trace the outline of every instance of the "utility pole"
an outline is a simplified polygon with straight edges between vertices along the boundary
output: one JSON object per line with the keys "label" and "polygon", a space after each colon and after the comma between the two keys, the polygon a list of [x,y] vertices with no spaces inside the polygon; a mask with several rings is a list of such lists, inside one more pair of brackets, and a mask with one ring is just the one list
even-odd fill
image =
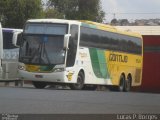
{"label": "utility pole", "polygon": [[113,13],[113,19],[117,18],[116,17],[116,13]]}

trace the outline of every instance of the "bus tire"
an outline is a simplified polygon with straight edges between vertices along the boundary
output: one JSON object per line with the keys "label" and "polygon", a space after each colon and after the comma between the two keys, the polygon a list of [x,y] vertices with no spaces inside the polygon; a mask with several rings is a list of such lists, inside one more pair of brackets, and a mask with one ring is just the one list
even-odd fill
{"label": "bus tire", "polygon": [[77,83],[73,84],[70,85],[70,88],[74,90],[79,90],[83,89],[84,85],[84,73],[83,72],[79,72],[78,76],[77,77]]}
{"label": "bus tire", "polygon": [[118,85],[118,90],[119,92],[123,92],[125,88],[125,77],[126,76],[122,75],[120,77],[119,87]]}
{"label": "bus tire", "polygon": [[32,82],[35,88],[42,89],[46,87],[48,85],[44,82],[40,82],[34,81]]}
{"label": "bus tire", "polygon": [[126,81],[125,82],[125,86],[124,90],[125,92],[129,92],[131,89],[131,85],[132,83],[131,82],[132,80],[130,76],[128,76]]}

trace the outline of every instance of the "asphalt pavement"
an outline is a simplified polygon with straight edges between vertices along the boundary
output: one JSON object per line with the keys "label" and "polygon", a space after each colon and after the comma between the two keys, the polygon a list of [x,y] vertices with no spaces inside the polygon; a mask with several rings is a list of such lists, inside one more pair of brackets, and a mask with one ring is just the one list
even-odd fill
{"label": "asphalt pavement", "polygon": [[160,94],[145,93],[129,92],[120,92],[98,91],[87,91],[83,90],[79,91],[75,90],[55,90],[55,88],[37,89],[30,85],[27,85],[23,87],[16,87],[12,86],[4,87],[0,87],[0,113],[6,113],[29,114],[115,114],[122,113],[120,114],[126,113],[124,114],[133,113],[148,113],[152,114],[160,113]]}

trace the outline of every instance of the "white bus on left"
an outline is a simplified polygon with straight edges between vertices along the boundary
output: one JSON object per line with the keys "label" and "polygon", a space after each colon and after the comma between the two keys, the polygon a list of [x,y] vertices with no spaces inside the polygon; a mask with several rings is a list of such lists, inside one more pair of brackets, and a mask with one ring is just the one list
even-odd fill
{"label": "white bus on left", "polygon": [[18,73],[18,61],[19,51],[19,47],[15,45],[19,44],[20,37],[23,30],[21,29],[4,28],[1,27],[0,33],[1,37],[0,44],[1,45],[0,49],[1,53],[0,51],[1,59],[1,69],[0,82],[6,82],[15,81],[19,80]]}

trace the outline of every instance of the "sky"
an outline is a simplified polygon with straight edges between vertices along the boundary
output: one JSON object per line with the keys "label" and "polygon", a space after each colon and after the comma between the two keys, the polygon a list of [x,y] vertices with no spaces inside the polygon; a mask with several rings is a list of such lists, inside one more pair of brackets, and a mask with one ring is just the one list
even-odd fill
{"label": "sky", "polygon": [[[101,0],[102,6],[103,11],[106,13],[105,22],[110,22],[113,18],[122,19],[128,19],[130,21],[137,19],[152,19],[159,18],[160,20],[160,0]],[[49,1],[47,0],[41,0],[44,2]]]}
{"label": "sky", "polygon": [[159,18],[160,20],[160,0],[101,0],[102,6],[103,11],[106,13],[105,21],[108,22],[110,22],[113,18],[120,19],[127,19],[131,21],[137,19],[146,19]]}

